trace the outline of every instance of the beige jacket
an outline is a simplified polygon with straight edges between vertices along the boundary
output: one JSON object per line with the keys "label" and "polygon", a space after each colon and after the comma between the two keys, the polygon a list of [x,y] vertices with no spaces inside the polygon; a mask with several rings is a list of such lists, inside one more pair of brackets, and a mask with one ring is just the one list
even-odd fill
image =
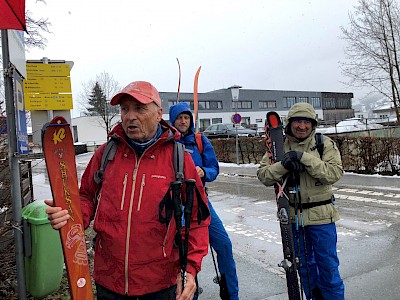
{"label": "beige jacket", "polygon": [[[304,165],[306,170],[300,173],[300,194],[302,203],[311,203],[318,202],[330,199],[333,194],[331,186],[343,176],[343,169],[341,161],[340,153],[334,142],[327,136],[323,136],[324,149],[322,161],[316,148],[315,129],[308,139],[301,142],[293,141],[285,138],[284,148],[285,152],[292,150],[301,151],[303,155],[300,162]],[[303,210],[304,222],[304,226],[326,224],[338,221],[340,217],[338,212],[334,204],[326,204]],[[282,179],[282,177],[289,172],[282,166],[281,162],[277,162],[272,165],[269,164],[268,152],[263,158],[257,171],[258,178],[265,186],[270,186]],[[290,210],[290,216],[293,223],[295,212],[292,206]]]}

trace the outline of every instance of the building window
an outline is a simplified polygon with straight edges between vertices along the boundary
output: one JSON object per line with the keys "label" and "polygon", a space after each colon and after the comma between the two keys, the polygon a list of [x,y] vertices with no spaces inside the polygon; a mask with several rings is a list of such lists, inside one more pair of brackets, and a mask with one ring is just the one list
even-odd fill
{"label": "building window", "polygon": [[210,101],[210,109],[217,110],[217,109],[221,109],[223,108],[222,105],[222,101]]}
{"label": "building window", "polygon": [[210,119],[200,119],[200,121],[199,119],[200,123],[199,127],[200,131],[204,131],[209,125],[210,127]]}
{"label": "building window", "polygon": [[[181,100],[178,102],[184,102],[188,104],[191,110],[195,109],[194,108],[194,106],[193,101]],[[169,108],[174,105],[178,103],[177,102],[176,100],[168,100],[168,108]]]}
{"label": "building window", "polygon": [[176,100],[169,100],[168,103],[168,108],[169,108],[177,103]]}
{"label": "building window", "polygon": [[236,101],[238,102],[234,101],[236,102],[232,102],[232,106],[233,110],[235,108],[240,109],[238,108],[243,109],[251,109],[252,107],[252,101]]}
{"label": "building window", "polygon": [[270,100],[268,101],[259,101],[259,108],[265,108],[263,109],[270,108],[276,108],[276,101],[274,100]]}
{"label": "building window", "polygon": [[313,107],[321,107],[321,104],[320,97],[311,97],[311,103]]}
{"label": "building window", "polygon": [[325,108],[330,109],[334,109],[335,107],[335,99],[333,98],[325,98]]}
{"label": "building window", "polygon": [[285,97],[285,106],[286,108],[290,108],[292,106],[296,103],[296,98],[294,97]]}
{"label": "building window", "polygon": [[223,110],[222,101],[200,101],[198,102],[199,106],[199,110]]}
{"label": "building window", "polygon": [[250,117],[243,117],[241,122],[241,126],[242,125],[246,127],[249,127],[250,125]]}
{"label": "building window", "polygon": [[212,118],[212,124],[222,123],[222,118]]}
{"label": "building window", "polygon": [[300,103],[308,103],[308,97],[298,97],[297,102]]}
{"label": "building window", "polygon": [[351,103],[350,99],[344,98],[338,98],[337,101],[337,108],[339,108],[346,109],[351,108]]}
{"label": "building window", "polygon": [[76,125],[74,125],[73,128],[73,132],[74,142],[78,142],[79,141],[78,136],[78,129]]}

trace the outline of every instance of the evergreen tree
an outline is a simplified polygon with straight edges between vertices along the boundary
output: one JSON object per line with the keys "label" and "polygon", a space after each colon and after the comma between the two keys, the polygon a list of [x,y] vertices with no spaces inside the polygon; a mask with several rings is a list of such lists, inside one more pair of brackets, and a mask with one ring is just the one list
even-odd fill
{"label": "evergreen tree", "polygon": [[103,91],[98,82],[96,82],[88,99],[88,105],[86,108],[87,110],[86,115],[91,116],[101,116],[104,120],[104,118],[107,114],[107,102],[106,97],[103,92]]}
{"label": "evergreen tree", "polygon": [[[117,85],[108,74],[102,76],[103,81],[96,80],[87,98],[87,103],[85,107],[86,111],[84,114],[88,116],[98,116],[100,126],[104,127],[107,135],[111,131],[113,124],[115,124],[114,118],[119,115],[119,106],[110,106],[109,100],[104,89],[111,85],[115,90]],[[107,93],[110,94],[110,92]]]}

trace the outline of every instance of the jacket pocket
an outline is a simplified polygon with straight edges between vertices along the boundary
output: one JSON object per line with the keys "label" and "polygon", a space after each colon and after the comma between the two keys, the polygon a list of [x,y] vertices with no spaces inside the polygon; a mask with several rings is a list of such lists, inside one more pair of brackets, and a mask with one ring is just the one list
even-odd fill
{"label": "jacket pocket", "polygon": [[317,206],[309,209],[308,214],[309,212],[309,217],[310,221],[318,221],[330,219],[332,222],[335,216],[336,208],[331,204],[327,204],[325,205]]}

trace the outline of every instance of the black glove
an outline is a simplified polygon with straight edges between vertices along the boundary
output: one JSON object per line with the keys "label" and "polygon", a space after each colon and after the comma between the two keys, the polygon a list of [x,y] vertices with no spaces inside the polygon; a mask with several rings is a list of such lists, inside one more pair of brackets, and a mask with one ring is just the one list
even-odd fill
{"label": "black glove", "polygon": [[284,154],[281,163],[284,167],[286,169],[290,171],[294,171],[298,172],[306,170],[304,166],[301,162],[300,164],[301,157],[302,159],[303,152],[297,151],[289,151]]}

